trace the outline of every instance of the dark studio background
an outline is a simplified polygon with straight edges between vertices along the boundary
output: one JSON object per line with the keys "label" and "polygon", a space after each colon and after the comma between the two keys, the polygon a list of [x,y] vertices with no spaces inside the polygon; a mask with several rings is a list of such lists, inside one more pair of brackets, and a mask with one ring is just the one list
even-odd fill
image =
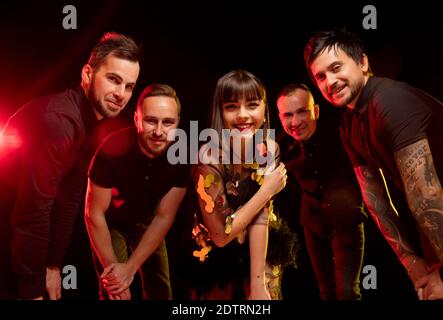
{"label": "dark studio background", "polygon": [[[0,129],[11,114],[30,99],[80,85],[80,69],[87,61],[90,50],[104,31],[116,31],[129,34],[144,47],[141,75],[133,98],[122,116],[131,119],[137,96],[147,84],[157,82],[168,83],[176,89],[182,104],[182,126],[186,129],[190,120],[198,120],[201,128],[205,128],[207,112],[217,79],[232,69],[243,68],[257,75],[267,87],[272,122],[278,133],[282,131],[275,110],[275,97],[283,86],[292,81],[300,81],[309,85],[321,107],[322,121],[339,116],[339,112],[325,102],[309,80],[303,63],[302,50],[312,32],[333,27],[346,27],[360,36],[366,44],[372,69],[376,75],[389,77],[404,81],[423,89],[439,99],[443,99],[443,72],[442,51],[443,25],[437,5],[424,2],[386,4],[380,1],[355,2],[343,1],[210,1],[133,1],[113,0],[109,1],[60,1],[56,2],[4,1],[0,3]],[[405,272],[371,220],[366,224],[365,264],[377,266],[377,290],[361,290],[365,300],[401,299],[414,300],[414,292]],[[65,297],[71,299],[96,299],[95,274],[90,265],[88,241],[83,230],[74,234],[74,240],[66,261],[77,266],[79,288],[65,293]],[[177,299],[186,299],[187,291],[183,285],[182,272],[183,248],[190,233],[190,224],[185,205],[179,213],[175,224],[168,237],[172,278]],[[312,300],[319,298],[306,250],[302,246],[298,269],[286,269],[283,286],[284,299]],[[294,199],[294,186],[290,186],[280,195],[290,203],[281,209],[303,243],[301,229],[297,222],[297,203]],[[363,8],[367,3],[377,7],[377,30],[363,30]],[[63,7],[69,4],[77,8],[77,30],[63,30]]]}

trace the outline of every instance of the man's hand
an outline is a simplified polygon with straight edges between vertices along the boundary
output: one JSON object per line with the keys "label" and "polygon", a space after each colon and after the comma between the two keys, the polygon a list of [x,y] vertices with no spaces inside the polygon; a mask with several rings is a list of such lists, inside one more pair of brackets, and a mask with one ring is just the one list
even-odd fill
{"label": "man's hand", "polygon": [[429,268],[424,259],[415,255],[411,255],[406,258],[405,261],[402,261],[407,271],[410,278],[414,285],[416,285],[416,282],[420,279],[424,277],[430,273]]}
{"label": "man's hand", "polygon": [[61,298],[61,277],[59,268],[55,267],[47,267],[46,270],[46,289],[48,293],[50,301],[51,300],[57,300]]}
{"label": "man's hand", "polygon": [[124,291],[128,289],[132,282],[134,278],[135,271],[126,263],[113,263],[105,268],[100,278],[109,295],[115,296],[123,294]]}
{"label": "man's hand", "polygon": [[118,295],[114,295],[108,294],[109,298],[109,300],[131,300],[131,296],[130,289],[128,288],[120,294]]}
{"label": "man's hand", "polygon": [[440,264],[437,265],[432,267],[432,272],[418,280],[416,284],[416,289],[421,288],[423,289],[423,300],[432,300],[443,299],[443,282],[440,276]]}

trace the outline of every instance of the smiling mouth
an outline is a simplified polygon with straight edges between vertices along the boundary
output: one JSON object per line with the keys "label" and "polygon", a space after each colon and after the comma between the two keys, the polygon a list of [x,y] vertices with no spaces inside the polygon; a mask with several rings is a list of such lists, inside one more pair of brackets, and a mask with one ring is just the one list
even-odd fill
{"label": "smiling mouth", "polygon": [[122,108],[122,105],[117,103],[113,101],[107,101],[111,106],[113,108],[117,110]]}
{"label": "smiling mouth", "polygon": [[328,93],[332,96],[335,96],[339,94],[346,86],[342,86],[340,87],[335,89],[329,92],[331,93]]}
{"label": "smiling mouth", "polygon": [[240,125],[234,125],[234,128],[238,129],[241,132],[248,130],[252,130],[253,125],[251,124],[242,124]]}
{"label": "smiling mouth", "polygon": [[155,144],[160,144],[165,142],[165,140],[161,139],[150,139],[151,142]]}
{"label": "smiling mouth", "polygon": [[290,127],[288,128],[290,132],[296,133],[300,133],[304,131],[306,129],[304,128],[300,128]]}

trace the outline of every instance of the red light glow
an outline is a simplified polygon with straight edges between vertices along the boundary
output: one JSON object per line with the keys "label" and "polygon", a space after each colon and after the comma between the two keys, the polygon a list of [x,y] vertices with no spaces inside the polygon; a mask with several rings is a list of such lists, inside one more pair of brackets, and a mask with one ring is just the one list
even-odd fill
{"label": "red light glow", "polygon": [[4,155],[8,150],[20,148],[22,144],[22,140],[20,138],[17,131],[13,130],[12,130],[6,134],[5,135],[4,128],[0,128],[0,155]]}

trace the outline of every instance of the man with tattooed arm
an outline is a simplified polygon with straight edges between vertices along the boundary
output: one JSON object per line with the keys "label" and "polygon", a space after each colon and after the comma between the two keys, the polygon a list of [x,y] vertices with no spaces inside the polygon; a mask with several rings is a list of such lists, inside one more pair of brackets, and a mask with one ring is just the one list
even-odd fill
{"label": "man with tattooed arm", "polygon": [[[442,267],[443,259],[443,194],[440,180],[443,174],[443,126],[439,123],[443,118],[443,105],[428,94],[403,82],[373,76],[361,41],[354,35],[342,29],[316,33],[310,40],[304,50],[305,63],[310,76],[325,98],[335,107],[347,107],[342,119],[341,130],[342,141],[355,170],[365,202],[371,214],[385,237],[406,269],[421,298],[426,299],[443,299]],[[401,223],[385,187],[383,174],[392,181],[397,188],[402,191],[421,230],[427,237],[440,263],[430,266],[431,261],[419,257],[413,250],[409,237]]]}

